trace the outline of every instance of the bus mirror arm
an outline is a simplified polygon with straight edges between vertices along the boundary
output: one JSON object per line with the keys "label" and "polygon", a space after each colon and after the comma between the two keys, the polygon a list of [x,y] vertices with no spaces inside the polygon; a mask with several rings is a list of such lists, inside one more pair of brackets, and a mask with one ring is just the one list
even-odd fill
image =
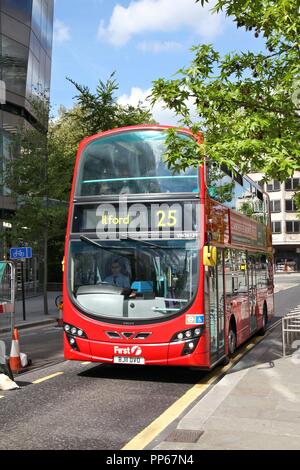
{"label": "bus mirror arm", "polygon": [[207,245],[209,246],[213,238],[212,233],[211,231],[207,231]]}

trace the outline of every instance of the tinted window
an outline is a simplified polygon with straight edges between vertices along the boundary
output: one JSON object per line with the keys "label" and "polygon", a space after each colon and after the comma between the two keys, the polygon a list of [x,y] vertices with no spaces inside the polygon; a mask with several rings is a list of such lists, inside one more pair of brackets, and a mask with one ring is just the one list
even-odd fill
{"label": "tinted window", "polygon": [[255,220],[266,224],[268,220],[268,200],[261,191],[251,184],[248,180],[237,173],[233,176],[232,176],[230,171],[223,166],[219,166],[214,162],[207,162],[207,191],[210,197],[222,203],[231,209],[234,209]]}
{"label": "tinted window", "polygon": [[[185,171],[174,173],[168,167],[164,156],[166,149],[166,133],[162,131],[141,130],[139,131],[131,131],[118,133],[97,139],[88,144],[82,152],[80,161],[76,193],[81,196],[98,195],[116,195],[123,194],[191,192],[198,192],[198,169],[190,168]],[[180,134],[181,139],[190,139],[186,135]]]}
{"label": "tinted window", "polygon": [[24,23],[28,25],[30,25],[31,14],[32,4],[32,0],[1,0],[1,9],[6,12],[13,17]]}
{"label": "tinted window", "polygon": [[286,211],[294,211],[296,210],[293,200],[286,200],[285,203],[285,207]]}
{"label": "tinted window", "polygon": [[178,313],[188,305],[197,291],[198,277],[199,247],[197,242],[176,240],[172,241],[155,241],[155,245],[143,244],[143,241],[101,242],[101,246],[92,246],[82,241],[71,242],[69,264],[69,287],[77,303],[88,313],[95,316],[127,320],[167,319],[171,316]]}
{"label": "tinted window", "polygon": [[277,222],[272,222],[272,233],[274,233],[272,234],[281,233],[281,222],[279,221],[275,221]]}
{"label": "tinted window", "polygon": [[290,178],[286,180],[285,184],[285,188],[287,191],[290,190],[296,190],[298,188],[300,180],[299,178]]}
{"label": "tinted window", "polygon": [[300,233],[300,221],[286,221],[286,232],[289,233]]}
{"label": "tinted window", "polygon": [[15,41],[5,36],[2,36],[2,79],[6,84],[7,90],[17,94],[24,95],[26,86],[27,64],[28,49]]}
{"label": "tinted window", "polygon": [[277,180],[273,180],[272,182],[268,183],[267,184],[267,191],[279,191],[280,189],[280,182]]}
{"label": "tinted window", "polygon": [[228,207],[232,207],[232,204],[235,205],[234,200],[234,192],[235,184],[229,171],[225,173],[224,168],[220,168],[216,163],[212,162],[207,162],[207,191],[210,197],[217,201],[222,203],[228,206]]}
{"label": "tinted window", "polygon": [[270,201],[271,211],[272,213],[276,212],[280,212],[281,210],[281,201],[279,200],[272,200],[274,201]]}

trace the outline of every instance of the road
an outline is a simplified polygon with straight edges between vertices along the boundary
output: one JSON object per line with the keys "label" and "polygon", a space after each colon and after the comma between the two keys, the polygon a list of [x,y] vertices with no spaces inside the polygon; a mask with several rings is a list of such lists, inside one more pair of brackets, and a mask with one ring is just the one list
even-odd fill
{"label": "road", "polygon": [[[32,361],[32,367],[29,369],[34,369],[54,364],[63,360],[62,345],[62,340],[63,334],[62,329],[52,325],[48,326],[40,327],[28,330],[22,330],[20,333],[20,340],[21,350],[27,353]],[[279,274],[274,277],[276,282],[275,289],[275,315],[276,319],[289,311],[297,301],[297,289],[292,290],[291,288],[300,285],[300,273],[292,274]],[[285,292],[288,288],[290,295],[278,295],[278,292]]]}
{"label": "road", "polygon": [[[22,345],[30,347],[35,369],[19,376],[17,381],[21,388],[17,391],[0,393],[3,397],[0,401],[0,449],[120,449],[188,391],[198,381],[205,378],[205,373],[194,370],[178,368],[138,367],[99,365],[63,361],[59,347],[62,331],[54,327],[38,328],[22,335]],[[299,303],[300,275],[278,275],[276,280],[279,291],[276,295],[276,317],[280,316]]]}

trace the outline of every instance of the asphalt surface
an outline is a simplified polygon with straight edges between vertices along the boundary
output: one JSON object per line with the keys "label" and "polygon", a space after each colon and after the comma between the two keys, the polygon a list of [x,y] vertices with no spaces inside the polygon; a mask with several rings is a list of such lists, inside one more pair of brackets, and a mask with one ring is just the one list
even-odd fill
{"label": "asphalt surface", "polygon": [[[0,393],[4,397],[0,401],[0,449],[99,449],[116,450],[120,449],[161,414],[196,383],[206,376],[204,372],[182,368],[136,367],[87,364],[62,360],[61,343],[62,330],[51,326],[22,332],[21,344],[23,350],[31,354],[36,369],[20,375],[15,379],[21,388],[15,391]],[[277,319],[300,302],[300,276],[283,275],[275,277],[280,290],[275,296]],[[36,383],[34,382],[44,378],[48,380]]]}
{"label": "asphalt surface", "polygon": [[[64,360],[62,347],[63,341],[63,329],[57,327],[54,325],[39,326],[25,330],[19,330],[19,337],[20,351],[26,353],[33,364],[25,371],[45,367]],[[8,334],[8,333],[0,335],[0,340],[3,339],[7,340]]]}
{"label": "asphalt surface", "polygon": [[279,318],[287,313],[300,302],[300,273],[292,274],[281,274],[275,276],[275,317]]}
{"label": "asphalt surface", "polygon": [[22,389],[16,391],[0,393],[4,396],[0,404],[0,449],[120,449],[130,440],[198,381],[203,373],[184,369],[140,368],[83,365],[79,363],[65,362],[47,369],[47,374],[65,372],[42,383],[32,383],[38,378],[45,375],[45,370],[28,373],[16,380]]}

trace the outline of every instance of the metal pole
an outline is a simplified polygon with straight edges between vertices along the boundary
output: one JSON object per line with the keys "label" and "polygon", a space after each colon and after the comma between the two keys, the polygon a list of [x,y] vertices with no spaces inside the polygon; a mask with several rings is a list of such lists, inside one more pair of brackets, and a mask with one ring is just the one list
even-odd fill
{"label": "metal pole", "polygon": [[14,328],[15,326],[15,296],[16,292],[15,275],[15,266],[13,263],[9,263],[9,264],[11,271],[11,301],[12,305],[11,320],[11,334],[13,335]]}
{"label": "metal pole", "polygon": [[286,319],[282,318],[282,337],[283,353],[283,357],[285,357],[285,335],[284,324],[285,320]]}
{"label": "metal pole", "polygon": [[24,277],[24,261],[21,261],[21,274],[22,292],[22,296],[23,314],[23,321],[27,320],[26,319],[26,315],[25,300],[25,294]]}

